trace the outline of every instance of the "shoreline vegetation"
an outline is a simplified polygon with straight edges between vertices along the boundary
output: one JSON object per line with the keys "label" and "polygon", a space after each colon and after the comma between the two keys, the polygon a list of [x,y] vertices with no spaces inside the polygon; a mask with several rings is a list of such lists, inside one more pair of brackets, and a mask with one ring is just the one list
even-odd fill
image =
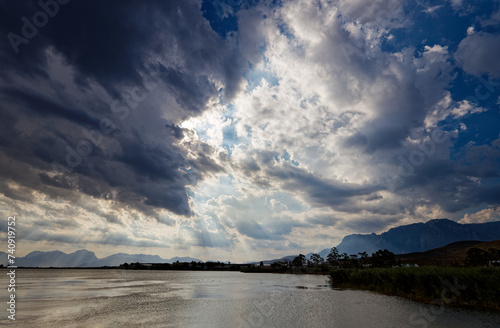
{"label": "shoreline vegetation", "polygon": [[500,311],[500,268],[490,267],[419,267],[415,268],[397,267],[395,268],[372,268],[356,269],[352,268],[332,270],[329,274],[330,284],[334,288],[365,290],[392,296],[397,296],[439,307],[446,306],[452,306],[468,308]]}

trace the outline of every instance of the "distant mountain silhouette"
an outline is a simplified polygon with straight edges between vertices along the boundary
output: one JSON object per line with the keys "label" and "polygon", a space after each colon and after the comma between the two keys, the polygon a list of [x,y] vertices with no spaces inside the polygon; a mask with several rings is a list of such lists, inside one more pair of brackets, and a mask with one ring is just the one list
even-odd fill
{"label": "distant mountain silhouette", "polygon": [[[283,258],[268,260],[262,260],[263,264],[271,264],[275,262],[284,262],[288,261],[289,262],[293,260],[298,254],[296,255],[290,255],[282,257]],[[261,262],[259,261],[248,261],[243,264],[258,264]]]}
{"label": "distant mountain silhouette", "polygon": [[[48,251],[50,252],[35,251],[28,254],[24,257],[16,257],[16,265],[24,267],[90,267],[117,266],[126,262],[131,263],[172,263],[177,261],[182,262],[191,262],[193,261],[200,262],[201,260],[189,257],[176,257],[169,259],[164,259],[156,255],[117,253],[101,259],[97,258],[94,253],[87,250],[80,250],[70,254],[59,251]],[[7,253],[0,252],[0,264],[7,265]]]}
{"label": "distant mountain silhouette", "polygon": [[[500,221],[496,222],[473,224],[460,224],[447,219],[439,219],[426,222],[395,227],[381,234],[355,234],[346,236],[337,247],[339,253],[355,254],[365,251],[370,255],[380,249],[387,249],[397,254],[405,254],[417,252],[424,252],[456,242],[467,241],[479,241],[488,242],[500,239]],[[126,262],[131,263],[164,263],[202,261],[198,259],[189,257],[174,257],[170,259],[164,259],[156,255],[118,253],[101,259],[97,258],[94,253],[86,250],[80,250],[70,254],[57,251],[46,252],[36,251],[30,253],[24,257],[16,257],[16,266],[35,267],[88,267],[117,266]],[[291,261],[296,255],[290,255],[278,259],[262,261],[266,264],[278,261]],[[7,253],[0,251],[0,264],[7,265]],[[330,248],[317,252],[326,260]],[[305,256],[309,258],[314,253],[309,253]],[[249,263],[259,263],[259,261],[246,262]]]}
{"label": "distant mountain silhouette", "polygon": [[[325,249],[317,253],[318,254],[326,261],[327,259],[327,257],[331,250],[331,248],[327,248],[329,249]],[[308,260],[310,259],[313,254],[316,254],[312,252],[305,255]]]}
{"label": "distant mountain silhouette", "polygon": [[370,254],[380,249],[387,249],[397,254],[403,254],[415,252],[424,252],[436,248],[442,247],[453,242],[474,240],[479,241],[492,241],[500,239],[500,221],[494,222],[475,224],[462,224],[446,219],[437,219],[423,223],[419,223],[401,226],[393,228],[379,235],[374,233],[370,234],[355,234],[346,236],[337,247],[340,253],[354,254],[365,251]]}
{"label": "distant mountain silhouette", "polygon": [[51,251],[47,252],[35,251],[28,254],[24,257],[16,257],[16,266],[37,267],[75,267],[84,266],[83,264],[97,261],[98,259],[93,252],[85,250],[80,250],[70,254],[67,254],[60,251]]}
{"label": "distant mountain silhouette", "polygon": [[126,262],[129,263],[134,263],[138,262],[143,263],[166,263],[167,260],[163,259],[157,255],[133,254],[117,253],[119,254],[114,254],[109,256],[90,263],[85,263],[84,266],[96,267],[107,266],[117,266]]}
{"label": "distant mountain silhouette", "polygon": [[169,259],[168,258],[168,263],[173,263],[178,261],[179,262],[193,262],[191,261],[200,262],[204,262],[200,260],[195,258],[187,257],[174,257]]}

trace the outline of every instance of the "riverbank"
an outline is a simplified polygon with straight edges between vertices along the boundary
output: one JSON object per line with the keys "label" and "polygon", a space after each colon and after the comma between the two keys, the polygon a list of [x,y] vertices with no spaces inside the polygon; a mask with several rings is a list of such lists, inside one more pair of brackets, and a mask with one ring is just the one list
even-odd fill
{"label": "riverbank", "polygon": [[455,306],[494,310],[500,310],[500,268],[482,268],[426,267],[424,268],[376,268],[354,269],[337,269],[330,272],[330,280],[333,288],[344,288],[373,291],[387,295],[398,296],[421,302],[433,304],[440,306]]}

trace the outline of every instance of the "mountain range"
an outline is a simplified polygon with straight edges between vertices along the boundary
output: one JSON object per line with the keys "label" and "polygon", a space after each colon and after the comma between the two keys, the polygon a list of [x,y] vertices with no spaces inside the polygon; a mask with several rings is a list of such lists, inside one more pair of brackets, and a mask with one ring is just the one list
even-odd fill
{"label": "mountain range", "polygon": [[488,242],[500,239],[500,221],[494,222],[470,224],[462,224],[446,219],[437,219],[422,223],[418,223],[396,227],[380,234],[356,234],[345,236],[337,248],[340,253],[354,254],[365,251],[370,254],[380,249],[387,249],[396,254],[403,254],[415,252],[424,252],[436,248],[442,247],[454,242],[471,240]]}
{"label": "mountain range", "polygon": [[[51,251],[47,252],[37,251],[32,252],[23,257],[16,257],[16,265],[22,267],[92,267],[117,266],[126,262],[129,263],[173,263],[177,261],[182,262],[193,262],[191,261],[202,262],[198,259],[189,257],[175,257],[168,259],[164,259],[156,255],[118,253],[102,258],[96,257],[95,253],[84,249],[69,254],[59,251]],[[0,264],[6,265],[7,261],[7,253],[0,252]]]}
{"label": "mountain range", "polygon": [[[387,249],[396,254],[405,254],[419,252],[424,252],[456,242],[467,241],[478,241],[487,242],[500,240],[500,221],[494,222],[470,224],[462,224],[446,219],[437,219],[422,223],[418,223],[396,227],[380,234],[354,234],[344,237],[341,243],[336,246],[339,253],[356,254],[360,252],[366,252],[370,254],[380,249]],[[191,257],[174,257],[167,260],[155,255],[117,253],[104,258],[97,258],[95,254],[87,250],[80,250],[70,254],[59,251],[52,251],[48,252],[34,251],[23,257],[16,257],[16,265],[27,267],[90,267],[117,266],[126,262],[131,263],[164,263],[202,261]],[[291,261],[297,255],[289,255],[279,259],[262,261],[266,264],[284,260]],[[7,254],[0,251],[0,264],[7,264]],[[330,251],[330,247],[319,252],[319,255],[326,259]],[[309,258],[314,253],[308,253],[305,258]]]}
{"label": "mountain range", "polygon": [[[341,243],[336,246],[339,253],[356,254],[360,252],[366,252],[370,255],[380,249],[387,249],[396,254],[405,254],[417,252],[425,252],[429,250],[445,246],[452,243],[462,241],[480,241],[487,242],[496,240],[500,240],[500,221],[495,222],[468,224],[461,224],[451,220],[445,219],[436,219],[423,223],[417,223],[396,227],[380,234],[352,234],[344,237]],[[326,260],[331,249],[327,248],[317,253]],[[305,257],[309,259],[313,253],[308,253]]]}

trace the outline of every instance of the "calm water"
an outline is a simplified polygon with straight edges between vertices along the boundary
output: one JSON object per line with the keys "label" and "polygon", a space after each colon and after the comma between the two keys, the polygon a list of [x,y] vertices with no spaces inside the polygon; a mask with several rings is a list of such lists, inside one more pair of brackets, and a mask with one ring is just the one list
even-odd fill
{"label": "calm water", "polygon": [[[326,276],[302,275],[256,274],[233,272],[134,271],[112,270],[23,270],[17,269],[17,303],[16,327],[227,327],[308,327],[312,328],[337,327],[370,327],[397,328],[406,327],[481,328],[500,327],[500,313],[450,309],[439,311],[431,306],[368,292],[345,290],[332,290],[328,285]],[[7,279],[2,276],[1,300],[7,300]],[[7,318],[7,313],[2,306],[0,323],[13,324]]]}

